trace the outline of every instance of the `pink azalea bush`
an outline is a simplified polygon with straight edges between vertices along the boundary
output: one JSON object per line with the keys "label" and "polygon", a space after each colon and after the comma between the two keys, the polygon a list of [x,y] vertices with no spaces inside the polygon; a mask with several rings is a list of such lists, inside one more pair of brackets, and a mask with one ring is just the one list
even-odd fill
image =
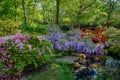
{"label": "pink azalea bush", "polygon": [[50,60],[48,55],[46,54],[48,53],[52,53],[52,47],[50,43],[46,40],[44,40],[40,42],[38,38],[31,38],[28,36],[24,35],[20,33],[17,33],[16,35],[1,37],[0,40],[0,79],[12,79],[12,80],[16,77],[20,77],[25,68],[27,68],[27,66],[32,65],[34,69],[35,68],[36,68],[41,65],[49,61]]}

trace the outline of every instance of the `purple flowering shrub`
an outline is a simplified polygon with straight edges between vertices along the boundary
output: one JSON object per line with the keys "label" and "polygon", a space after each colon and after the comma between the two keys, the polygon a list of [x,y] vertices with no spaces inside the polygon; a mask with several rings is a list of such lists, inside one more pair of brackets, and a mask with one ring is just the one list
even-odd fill
{"label": "purple flowering shrub", "polygon": [[20,33],[15,34],[17,35],[9,36],[1,37],[0,40],[0,79],[5,79],[9,80],[8,79],[12,80],[15,79],[16,76],[17,78],[21,76],[23,71],[24,71],[25,68],[29,68],[26,66],[32,65],[32,68],[36,68],[41,65],[46,63],[46,62],[50,61],[49,57],[47,53],[52,53],[52,48],[51,43],[46,40],[44,39],[46,38],[40,38],[42,37],[37,38],[33,38],[28,36],[26,36]]}
{"label": "purple flowering shrub", "polygon": [[88,55],[102,55],[104,54],[103,50],[104,48],[104,44],[97,44],[93,43],[90,37],[86,37],[83,39],[81,39],[81,35],[80,37],[81,32],[80,30],[76,30],[72,29],[72,30],[67,31],[69,32],[64,33],[58,30],[58,32],[50,32],[50,30],[48,30],[49,35],[48,33],[47,38],[53,45],[54,49],[56,49],[56,50],[64,52],[65,51],[72,52],[81,53],[83,52],[87,54]]}

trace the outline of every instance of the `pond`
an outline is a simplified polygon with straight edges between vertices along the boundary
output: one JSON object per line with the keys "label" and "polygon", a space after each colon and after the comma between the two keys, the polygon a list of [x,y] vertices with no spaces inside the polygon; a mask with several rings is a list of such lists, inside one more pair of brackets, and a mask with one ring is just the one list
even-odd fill
{"label": "pond", "polygon": [[74,80],[120,80],[120,59],[117,59],[109,56],[107,57],[106,58],[104,65],[99,65],[95,68],[87,68],[80,71],[76,74],[74,72]]}

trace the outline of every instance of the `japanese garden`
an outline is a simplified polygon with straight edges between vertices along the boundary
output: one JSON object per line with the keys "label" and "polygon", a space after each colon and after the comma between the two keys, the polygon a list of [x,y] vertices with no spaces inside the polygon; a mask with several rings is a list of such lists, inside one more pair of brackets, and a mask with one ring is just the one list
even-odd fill
{"label": "japanese garden", "polygon": [[0,0],[0,80],[120,80],[120,0]]}

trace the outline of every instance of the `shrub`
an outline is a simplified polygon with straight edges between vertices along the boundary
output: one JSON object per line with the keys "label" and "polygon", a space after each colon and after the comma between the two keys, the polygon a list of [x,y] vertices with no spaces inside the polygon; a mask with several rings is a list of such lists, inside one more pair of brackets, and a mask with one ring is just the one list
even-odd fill
{"label": "shrub", "polygon": [[110,54],[115,55],[115,56],[119,54],[120,52],[120,46],[118,45],[114,45],[109,48]]}
{"label": "shrub", "polygon": [[74,30],[72,30],[65,33],[61,32],[53,32],[53,30],[51,34],[50,30],[49,28],[49,33],[50,33],[47,37],[48,40],[52,43],[54,48],[59,51],[66,52],[66,51],[71,52],[81,53],[83,52],[87,54],[88,55],[100,55],[104,54],[103,49],[104,49],[104,45],[97,45],[94,43],[92,41],[89,37],[85,36],[88,38],[84,39],[86,38],[81,39],[81,38],[80,34],[81,36],[81,31],[79,30],[80,31]]}
{"label": "shrub", "polygon": [[67,25],[62,25],[64,26],[60,26],[60,29],[64,32],[66,32],[70,30],[71,28],[72,30],[72,27]]}
{"label": "shrub", "polygon": [[34,24],[29,24],[25,25],[21,25],[21,29],[25,31],[32,32],[37,32],[42,34],[46,34],[47,30],[47,26],[46,25]]}
{"label": "shrub", "polygon": [[0,71],[1,69],[0,74],[0,79],[15,79],[12,77],[16,76],[20,76],[22,72],[27,66],[32,65],[33,65],[32,68],[36,68],[40,65],[44,64],[49,61],[50,61],[50,59],[48,55],[50,53],[52,53],[52,47],[50,43],[46,40],[43,39],[41,42],[38,38],[31,38],[28,36],[23,35],[19,33],[18,34],[11,36],[1,37],[0,40]]}
{"label": "shrub", "polygon": [[9,34],[14,34],[19,30],[19,26],[20,24],[18,22],[7,19],[8,20],[0,20],[0,36],[11,35]]}

